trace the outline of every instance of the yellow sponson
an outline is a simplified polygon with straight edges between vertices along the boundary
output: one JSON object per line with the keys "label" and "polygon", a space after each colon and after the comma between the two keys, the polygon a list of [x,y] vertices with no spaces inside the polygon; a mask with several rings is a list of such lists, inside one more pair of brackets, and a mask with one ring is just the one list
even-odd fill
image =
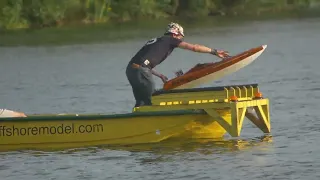
{"label": "yellow sponson", "polygon": [[222,137],[226,132],[233,137],[239,137],[240,135],[244,118],[246,117],[264,133],[270,133],[271,126],[270,122],[269,105],[269,101],[267,98],[263,98],[257,84],[248,84],[246,85],[238,85],[218,87],[199,88],[176,90],[162,91],[158,91],[153,95],[152,100],[153,106],[147,106],[136,108],[135,107],[134,112],[155,112],[160,111],[189,110],[195,110],[205,112],[207,116],[206,120],[202,119],[199,121],[194,121],[193,124],[189,124],[187,132],[191,133],[192,137],[201,138],[215,138]]}
{"label": "yellow sponson", "polygon": [[[130,144],[153,143],[172,138],[194,139],[213,138],[221,138],[227,133],[235,137],[240,135],[243,120],[245,116],[250,120],[265,133],[269,133],[270,129],[269,110],[268,99],[260,97],[257,100],[255,96],[259,90],[256,84],[249,85],[218,87],[193,89],[173,90],[165,92],[159,91],[154,94],[152,100],[155,105],[135,108],[133,112],[122,114],[85,114],[81,115],[73,114],[53,114],[49,115],[41,114],[28,115],[28,117],[10,118],[0,118],[0,151],[21,150],[29,149],[40,150],[57,150],[71,148],[75,148],[106,145],[125,145]],[[230,101],[230,96],[237,96],[237,101]]]}

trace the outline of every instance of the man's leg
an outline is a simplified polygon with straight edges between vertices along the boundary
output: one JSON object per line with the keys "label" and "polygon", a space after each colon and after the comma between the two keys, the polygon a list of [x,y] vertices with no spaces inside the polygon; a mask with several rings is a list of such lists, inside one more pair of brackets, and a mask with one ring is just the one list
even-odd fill
{"label": "man's leg", "polygon": [[139,77],[139,70],[136,68],[134,68],[129,65],[128,66],[126,70],[126,75],[129,82],[132,88],[132,90],[134,97],[136,101],[134,108],[135,107],[139,107],[142,103],[141,95],[140,90],[141,89],[140,86],[142,86],[138,83],[140,82]]}
{"label": "man's leg", "polygon": [[150,69],[146,68],[141,68],[141,72],[140,81],[143,85],[144,88],[143,89],[141,92],[141,98],[143,102],[143,105],[152,105],[152,95],[154,91],[155,87],[154,80],[153,81],[153,76]]}
{"label": "man's leg", "polygon": [[141,101],[143,101],[139,91],[138,88],[134,87],[132,87],[132,89],[136,102],[134,107],[137,107],[142,106],[140,105],[144,103]]}
{"label": "man's leg", "polygon": [[150,69],[142,67],[136,68],[130,67],[130,65],[127,67],[126,74],[132,88],[134,96],[136,100],[136,104],[135,107],[146,105],[152,105],[151,100],[152,95],[154,91],[154,83]]}

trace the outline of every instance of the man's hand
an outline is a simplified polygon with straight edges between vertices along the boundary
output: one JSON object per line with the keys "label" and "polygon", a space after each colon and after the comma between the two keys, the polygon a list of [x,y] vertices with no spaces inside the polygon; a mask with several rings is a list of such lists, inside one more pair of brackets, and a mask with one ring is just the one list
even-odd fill
{"label": "man's hand", "polygon": [[168,79],[168,78],[162,74],[159,76],[159,79],[160,77],[164,84]]}
{"label": "man's hand", "polygon": [[151,71],[153,75],[154,75],[160,78],[163,82],[164,84],[168,79],[168,78],[162,74],[157,72],[156,71],[152,69]]}
{"label": "man's hand", "polygon": [[212,54],[221,58],[225,58],[230,57],[230,56],[227,51],[220,50],[214,49],[212,49],[210,53],[211,54]]}
{"label": "man's hand", "polygon": [[187,49],[191,51],[203,53],[209,53],[219,57],[222,58],[230,57],[230,56],[227,51],[219,50],[210,48],[203,45],[187,43],[188,42],[182,42],[177,46],[180,48]]}

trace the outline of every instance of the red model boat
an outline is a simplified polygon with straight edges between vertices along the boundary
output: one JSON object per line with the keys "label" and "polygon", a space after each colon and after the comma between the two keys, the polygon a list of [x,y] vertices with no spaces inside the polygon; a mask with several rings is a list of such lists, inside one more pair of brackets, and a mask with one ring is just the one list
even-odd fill
{"label": "red model boat", "polygon": [[182,72],[176,73],[177,77],[170,80],[166,82],[163,86],[163,90],[177,89],[181,89],[192,88],[223,77],[229,74],[233,73],[246,66],[252,62],[260,56],[265,49],[266,49],[267,45],[263,45],[248,50],[238,54],[224,59],[219,62],[198,64],[185,73],[183,74]]}

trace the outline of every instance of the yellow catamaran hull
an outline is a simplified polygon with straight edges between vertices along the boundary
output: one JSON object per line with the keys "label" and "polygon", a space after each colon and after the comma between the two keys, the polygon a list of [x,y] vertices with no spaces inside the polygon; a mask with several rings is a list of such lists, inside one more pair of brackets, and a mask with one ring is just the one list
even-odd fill
{"label": "yellow catamaran hull", "polygon": [[176,90],[155,93],[152,100],[154,105],[135,108],[132,113],[123,114],[105,115],[100,114],[96,115],[30,115],[24,118],[0,118],[0,151],[21,150],[29,149],[38,150],[49,150],[75,148],[105,145],[122,145],[148,143],[153,143],[172,138],[184,139],[215,138],[221,138],[227,133],[235,137],[240,136],[243,119],[246,117],[265,133],[270,133],[270,127],[268,99],[262,98],[256,94],[260,95],[258,85],[243,85],[192,89]]}
{"label": "yellow catamaran hull", "polygon": [[[8,150],[27,149],[50,149],[69,148],[114,144],[122,144],[149,143],[158,142],[174,136],[178,136],[192,128],[195,122],[210,121],[214,121],[208,114],[189,111],[167,111],[169,112],[142,113],[138,113],[115,115],[103,115],[59,116],[31,116],[23,119],[19,118],[8,120],[2,120],[0,124],[0,133],[1,138],[0,149]],[[221,137],[226,131],[212,132],[211,137]],[[184,135],[187,138],[196,135],[191,132]]]}

